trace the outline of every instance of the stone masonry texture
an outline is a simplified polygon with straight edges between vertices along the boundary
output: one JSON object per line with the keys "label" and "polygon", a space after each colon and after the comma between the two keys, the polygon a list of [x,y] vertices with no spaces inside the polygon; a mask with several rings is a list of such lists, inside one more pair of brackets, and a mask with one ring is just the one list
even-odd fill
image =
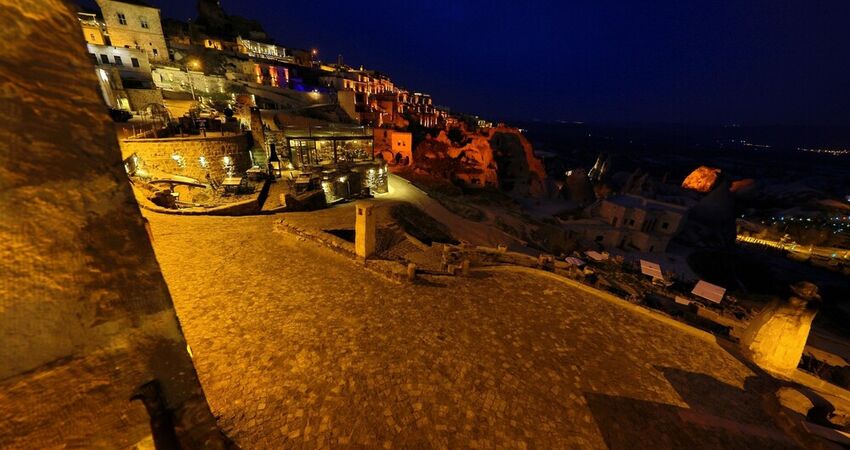
{"label": "stone masonry texture", "polygon": [[[220,182],[226,177],[226,171],[224,161],[225,156],[231,158],[234,176],[242,176],[251,166],[251,156],[249,152],[249,136],[244,134],[230,136],[204,137],[196,136],[182,138],[178,137],[161,139],[140,139],[122,140],[120,143],[122,154],[125,158],[135,155],[142,160],[143,167],[175,175],[191,177],[207,184],[207,174],[215,181]],[[203,155],[207,166],[203,167],[200,160]],[[181,158],[181,165],[175,160],[174,155]]]}
{"label": "stone masonry texture", "polygon": [[123,168],[112,122],[97,90],[97,81],[74,13],[66,2],[58,0],[0,1],[0,137],[0,282],[0,449],[126,448],[150,436],[149,420],[141,405],[128,400],[137,387],[152,380],[160,381],[166,406],[172,409],[185,448],[213,447],[222,441],[200,387],[165,284]]}
{"label": "stone masonry texture", "polygon": [[244,449],[313,448],[587,448],[638,449],[795,448],[795,443],[781,432],[765,408],[775,391],[775,382],[717,345],[598,297],[535,275],[506,272],[474,274],[471,278],[427,278],[416,284],[395,284],[369,272],[353,260],[287,234],[271,232],[277,216],[227,218],[167,216],[149,213],[157,255],[167,279],[208,400],[223,429]]}

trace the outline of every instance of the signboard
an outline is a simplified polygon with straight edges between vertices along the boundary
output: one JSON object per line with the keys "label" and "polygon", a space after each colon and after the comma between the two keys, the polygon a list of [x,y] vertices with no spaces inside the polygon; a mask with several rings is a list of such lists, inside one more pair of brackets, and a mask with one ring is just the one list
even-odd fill
{"label": "signboard", "polygon": [[693,294],[715,303],[720,303],[724,297],[726,289],[716,285],[700,280],[696,285],[692,291]]}
{"label": "signboard", "polygon": [[652,278],[663,279],[663,275],[659,264],[640,259],[641,272],[645,275],[651,276]]}

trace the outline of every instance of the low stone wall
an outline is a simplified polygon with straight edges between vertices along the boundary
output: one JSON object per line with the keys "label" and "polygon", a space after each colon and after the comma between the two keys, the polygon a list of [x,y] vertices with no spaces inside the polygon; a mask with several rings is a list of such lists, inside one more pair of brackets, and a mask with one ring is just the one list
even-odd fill
{"label": "low stone wall", "polygon": [[249,138],[247,134],[228,136],[204,137],[195,136],[182,138],[178,137],[159,139],[128,139],[120,141],[123,159],[135,155],[140,159],[140,167],[150,171],[154,171],[194,178],[204,183],[211,181],[220,182],[226,177],[226,167],[228,163],[233,165],[233,173],[239,175],[252,166],[249,150]]}
{"label": "low stone wall", "polygon": [[299,239],[312,241],[330,249],[335,252],[352,259],[362,261],[365,269],[370,271],[392,282],[401,283],[407,280],[407,267],[395,261],[371,259],[363,260],[357,257],[354,247],[354,244],[338,237],[320,230],[303,228],[297,226],[281,218],[275,226],[275,231],[282,232],[297,236]]}
{"label": "low stone wall", "polygon": [[240,216],[258,214],[260,211],[261,205],[256,195],[251,198],[243,201],[223,205],[211,208],[193,208],[171,209],[162,207],[155,204],[146,199],[144,202],[139,201],[139,207],[159,213],[177,215],[195,215],[230,216]]}

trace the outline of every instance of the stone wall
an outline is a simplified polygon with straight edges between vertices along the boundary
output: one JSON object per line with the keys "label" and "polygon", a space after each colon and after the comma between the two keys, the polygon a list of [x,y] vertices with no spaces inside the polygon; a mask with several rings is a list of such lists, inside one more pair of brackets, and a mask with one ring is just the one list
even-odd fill
{"label": "stone wall", "polygon": [[0,23],[4,23],[6,39],[0,40],[0,60],[16,62],[0,65],[0,138],[6,145],[0,146],[0,257],[0,441],[0,448],[128,448],[151,437],[150,421],[143,406],[129,400],[137,388],[155,379],[161,385],[163,406],[171,411],[182,448],[222,448],[223,443],[201,389],[166,286],[124,171],[112,123],[106,113],[76,17],[65,0],[0,0]]}
{"label": "stone wall", "polygon": [[[167,61],[169,56],[162,28],[159,9],[115,0],[96,0],[101,10],[103,18],[107,25],[112,45],[118,47],[124,47],[139,48],[147,53],[150,61]],[[118,15],[123,14],[127,24],[120,23]],[[143,18],[147,24],[147,28],[142,27]]]}
{"label": "stone wall", "polygon": [[229,158],[233,166],[233,173],[237,176],[244,176],[244,171],[252,166],[249,148],[249,136],[245,134],[217,137],[203,137],[197,136],[181,138],[180,137],[159,139],[129,139],[120,141],[122,154],[125,159],[135,154],[141,160],[141,167],[152,173],[162,173],[190,177],[207,184],[207,173],[210,179],[219,182],[226,177],[226,164],[225,157]]}
{"label": "stone wall", "polygon": [[163,105],[163,100],[161,90],[157,89],[125,89],[131,109],[135,111],[139,111],[149,104],[156,104]]}

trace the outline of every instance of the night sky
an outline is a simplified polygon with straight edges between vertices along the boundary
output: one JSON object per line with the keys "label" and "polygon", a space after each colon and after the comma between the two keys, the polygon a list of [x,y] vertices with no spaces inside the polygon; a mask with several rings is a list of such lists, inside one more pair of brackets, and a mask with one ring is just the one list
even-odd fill
{"label": "night sky", "polygon": [[[507,0],[453,2],[445,0],[344,2],[259,0],[221,0],[227,12],[259,20],[280,45],[319,49],[321,59],[334,62],[340,53],[347,64],[388,72],[396,83],[415,91],[430,92],[437,104],[491,118],[643,123],[740,124],[850,124],[850,0],[706,0],[692,1],[670,0],[572,0],[544,2]],[[163,9],[163,16],[184,19],[195,16],[195,0],[148,0]]]}

